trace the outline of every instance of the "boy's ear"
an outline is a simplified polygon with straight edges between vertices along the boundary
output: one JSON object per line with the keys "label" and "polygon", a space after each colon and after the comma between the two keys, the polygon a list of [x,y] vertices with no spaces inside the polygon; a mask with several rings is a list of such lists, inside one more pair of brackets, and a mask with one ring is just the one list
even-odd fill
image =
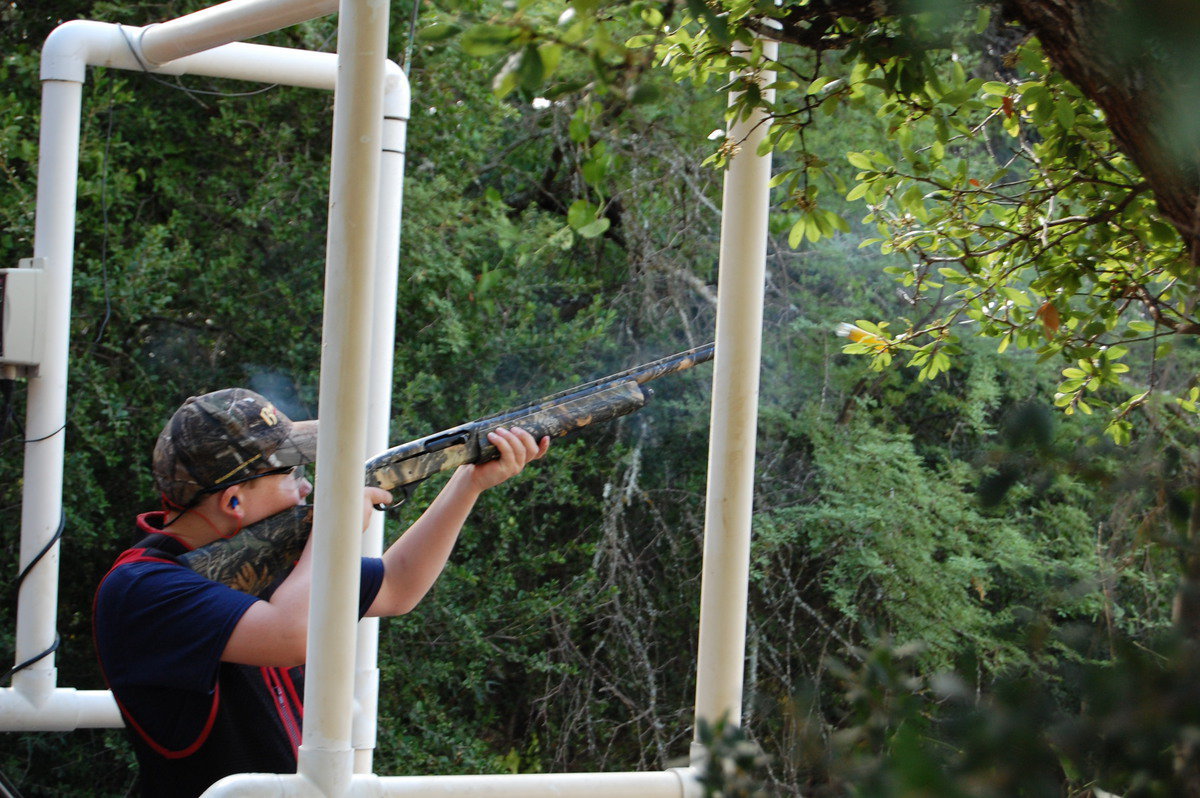
{"label": "boy's ear", "polygon": [[236,485],[228,488],[219,494],[218,510],[223,514],[235,517],[236,519],[240,520],[244,514],[244,509],[242,508],[241,485]]}

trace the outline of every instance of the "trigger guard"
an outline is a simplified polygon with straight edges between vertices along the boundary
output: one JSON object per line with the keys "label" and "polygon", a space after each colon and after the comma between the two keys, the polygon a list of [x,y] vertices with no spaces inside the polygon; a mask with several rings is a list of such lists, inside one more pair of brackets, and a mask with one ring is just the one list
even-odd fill
{"label": "trigger guard", "polygon": [[417,482],[397,487],[393,492],[398,493],[400,497],[390,504],[385,504],[381,503],[372,505],[375,510],[383,512],[397,512],[411,497],[422,480]]}

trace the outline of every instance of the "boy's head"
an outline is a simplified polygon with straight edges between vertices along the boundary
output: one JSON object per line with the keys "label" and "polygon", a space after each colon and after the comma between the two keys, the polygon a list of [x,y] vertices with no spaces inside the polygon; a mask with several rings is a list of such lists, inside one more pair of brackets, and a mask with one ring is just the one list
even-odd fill
{"label": "boy's head", "polygon": [[261,395],[247,389],[230,388],[187,399],[167,423],[157,441],[153,457],[153,470],[156,484],[166,501],[179,508],[191,507],[209,494],[248,480],[267,471],[316,462],[317,421],[293,422]]}

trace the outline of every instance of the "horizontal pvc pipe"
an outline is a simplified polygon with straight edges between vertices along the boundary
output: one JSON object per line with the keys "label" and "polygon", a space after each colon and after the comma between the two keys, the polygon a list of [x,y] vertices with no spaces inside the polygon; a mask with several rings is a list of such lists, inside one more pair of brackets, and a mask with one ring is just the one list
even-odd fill
{"label": "horizontal pvc pipe", "polygon": [[333,54],[241,43],[224,46],[157,67],[139,59],[133,47],[144,28],[84,20],[74,20],[58,26],[48,37],[42,53],[41,76],[42,80],[68,80],[84,83],[87,66],[99,66],[168,75],[192,74],[317,88],[332,90],[337,57]]}
{"label": "horizontal pvc pipe", "polygon": [[[703,794],[693,770],[684,769],[671,771],[649,772],[435,776],[383,777],[379,779],[381,790],[378,796],[402,796],[406,798],[484,798],[622,798],[627,795],[642,798],[689,798]],[[377,795],[373,793],[361,793],[356,790],[354,796]]]}
{"label": "horizontal pvc pipe", "polygon": [[[638,773],[632,772],[598,773],[380,777],[371,775],[354,775],[345,798],[450,798],[611,798],[701,798],[703,791],[695,771],[689,767],[665,771]],[[305,777],[297,775],[242,774],[223,778],[203,794],[202,798],[291,798],[323,795]]]}
{"label": "horizontal pvc pipe", "polygon": [[175,19],[147,27],[140,36],[140,48],[143,59],[150,64],[161,64],[222,45],[247,39],[335,12],[337,8],[337,0],[232,0]]}
{"label": "horizontal pvc pipe", "polygon": [[124,725],[115,701],[109,691],[81,691],[65,688],[52,691],[41,703],[35,705],[14,689],[0,689],[0,729],[7,731],[68,731],[80,728],[112,728]]}
{"label": "horizontal pvc pipe", "polygon": [[223,778],[211,786],[202,794],[201,798],[327,798],[311,781],[295,774],[239,774]]}
{"label": "horizontal pvc pipe", "polygon": [[[94,21],[74,20],[58,26],[48,37],[42,53],[41,80],[85,82],[87,66],[100,66],[168,75],[197,75],[328,90],[333,90],[336,84],[337,54],[242,43],[229,44],[159,66],[152,66],[138,60],[130,46],[144,29]],[[410,94],[407,78],[395,62],[387,61],[385,65],[389,108],[386,113],[408,117]]]}

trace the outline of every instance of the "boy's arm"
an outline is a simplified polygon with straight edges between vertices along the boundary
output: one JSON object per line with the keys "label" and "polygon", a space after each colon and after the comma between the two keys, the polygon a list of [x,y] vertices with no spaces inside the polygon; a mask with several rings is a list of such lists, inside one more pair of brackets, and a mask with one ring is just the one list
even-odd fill
{"label": "boy's arm", "polygon": [[[501,429],[489,434],[489,439],[501,454],[499,459],[482,464],[461,466],[422,516],[384,553],[385,579],[367,614],[374,616],[400,615],[410,611],[423,598],[445,566],[464,521],[481,493],[520,473],[528,463],[545,455],[550,439],[537,442],[526,431]],[[250,665],[282,667],[304,664],[307,638],[307,614],[311,575],[311,536],[291,573],[276,589],[268,601],[259,601],[250,606],[237,624],[226,645],[221,660]],[[377,487],[364,490],[364,527],[373,504],[388,503],[391,497]]]}
{"label": "boy's arm", "polygon": [[425,512],[384,554],[385,575],[383,584],[367,614],[371,616],[387,616],[405,614],[414,608],[430,589],[445,566],[464,523],[480,494],[520,473],[528,463],[543,456],[549,446],[549,437],[537,442],[526,430],[517,428],[512,430],[501,429],[489,434],[488,439],[499,450],[500,458],[486,463],[460,466]]}
{"label": "boy's arm", "polygon": [[250,606],[235,626],[221,657],[222,661],[258,666],[287,667],[304,664],[307,638],[307,618],[309,589],[311,584],[311,560],[312,540],[311,535],[301,556],[287,578],[276,588],[269,601],[260,600]]}
{"label": "boy's arm", "polygon": [[[261,600],[251,605],[234,628],[221,657],[223,661],[256,666],[289,667],[304,663],[306,651],[308,603],[311,584],[311,559],[312,539],[311,534],[295,566],[267,600]],[[374,504],[390,502],[391,496],[379,488],[365,488],[363,499],[363,523],[364,529]]]}

